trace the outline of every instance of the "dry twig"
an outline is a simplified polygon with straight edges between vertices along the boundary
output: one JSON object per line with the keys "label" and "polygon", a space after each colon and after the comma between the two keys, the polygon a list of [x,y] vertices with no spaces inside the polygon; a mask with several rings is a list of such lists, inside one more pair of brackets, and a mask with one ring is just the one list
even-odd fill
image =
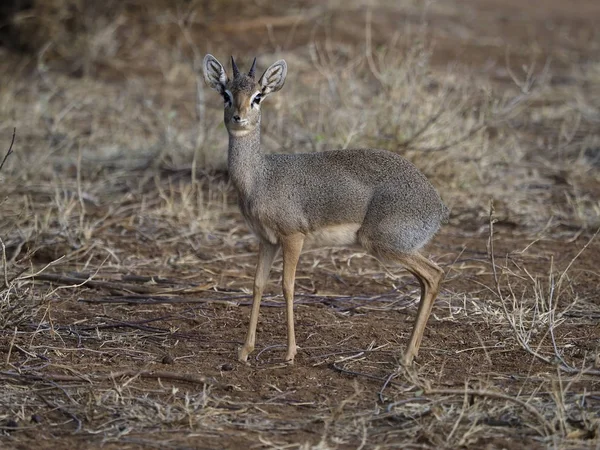
{"label": "dry twig", "polygon": [[16,132],[16,128],[17,127],[13,128],[13,132],[10,146],[1,163],[0,164],[0,171],[1,171],[7,159],[13,152],[13,145],[15,140]]}

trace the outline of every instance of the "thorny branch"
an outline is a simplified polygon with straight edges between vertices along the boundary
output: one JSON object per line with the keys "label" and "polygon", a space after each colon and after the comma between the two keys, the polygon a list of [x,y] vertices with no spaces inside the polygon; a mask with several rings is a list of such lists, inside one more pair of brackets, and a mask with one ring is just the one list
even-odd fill
{"label": "thorny branch", "polygon": [[16,128],[17,127],[13,128],[13,131],[11,143],[8,150],[0,164],[0,171],[1,171],[7,159],[13,152],[13,147],[16,135]]}

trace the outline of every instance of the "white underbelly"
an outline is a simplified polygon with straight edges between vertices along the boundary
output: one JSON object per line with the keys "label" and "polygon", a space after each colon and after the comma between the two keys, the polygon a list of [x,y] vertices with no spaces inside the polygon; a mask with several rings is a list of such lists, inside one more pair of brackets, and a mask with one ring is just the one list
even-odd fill
{"label": "white underbelly", "polygon": [[342,247],[358,245],[357,232],[360,228],[360,224],[342,224],[338,225],[334,225],[321,228],[307,235],[305,242],[305,248],[325,247],[332,246],[338,246]]}

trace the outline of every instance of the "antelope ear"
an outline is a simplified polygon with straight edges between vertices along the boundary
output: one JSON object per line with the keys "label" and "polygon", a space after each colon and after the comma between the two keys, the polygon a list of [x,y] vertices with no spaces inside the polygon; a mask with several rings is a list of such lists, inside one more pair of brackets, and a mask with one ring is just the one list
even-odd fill
{"label": "antelope ear", "polygon": [[269,67],[260,78],[259,83],[263,95],[267,95],[276,92],[282,88],[284,84],[287,73],[287,63],[283,60],[279,60]]}
{"label": "antelope ear", "polygon": [[215,57],[208,53],[204,58],[203,63],[204,78],[207,85],[221,94],[225,91],[225,87],[228,80],[225,70],[220,62]]}

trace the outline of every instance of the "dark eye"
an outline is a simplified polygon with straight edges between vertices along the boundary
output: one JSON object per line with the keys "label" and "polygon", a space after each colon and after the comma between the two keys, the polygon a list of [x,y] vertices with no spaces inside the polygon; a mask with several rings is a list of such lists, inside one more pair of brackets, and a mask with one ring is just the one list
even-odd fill
{"label": "dark eye", "polygon": [[254,97],[252,101],[252,103],[259,105],[261,100],[262,99],[262,95],[259,93],[257,93]]}
{"label": "dark eye", "polygon": [[223,95],[224,103],[225,107],[230,107],[232,103],[232,100],[231,95],[228,91],[224,91],[222,95]]}

